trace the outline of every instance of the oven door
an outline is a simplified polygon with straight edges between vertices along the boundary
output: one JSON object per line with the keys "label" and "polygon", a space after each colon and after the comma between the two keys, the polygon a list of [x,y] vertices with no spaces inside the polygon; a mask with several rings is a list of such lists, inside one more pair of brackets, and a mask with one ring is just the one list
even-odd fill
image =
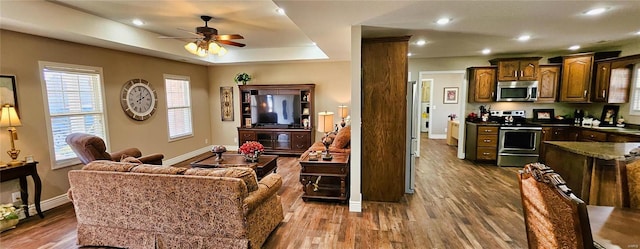
{"label": "oven door", "polygon": [[539,154],[539,146],[541,138],[541,127],[500,127],[499,144],[499,154]]}

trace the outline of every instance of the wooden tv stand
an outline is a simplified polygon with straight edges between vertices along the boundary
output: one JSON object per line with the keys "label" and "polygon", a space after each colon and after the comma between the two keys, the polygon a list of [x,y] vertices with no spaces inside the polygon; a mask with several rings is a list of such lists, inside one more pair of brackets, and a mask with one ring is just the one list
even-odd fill
{"label": "wooden tv stand", "polygon": [[[314,115],[314,84],[280,84],[276,85],[239,85],[240,97],[241,125],[238,129],[238,147],[247,141],[259,141],[265,148],[265,153],[271,154],[298,155],[303,153],[313,144],[315,137],[313,133]],[[265,95],[268,94],[294,94],[300,96],[300,106],[296,106],[295,109],[300,112],[300,119],[296,120],[296,124],[287,127],[273,126],[257,126],[251,116],[251,112],[252,108],[256,108],[254,103],[251,102],[251,95]]]}

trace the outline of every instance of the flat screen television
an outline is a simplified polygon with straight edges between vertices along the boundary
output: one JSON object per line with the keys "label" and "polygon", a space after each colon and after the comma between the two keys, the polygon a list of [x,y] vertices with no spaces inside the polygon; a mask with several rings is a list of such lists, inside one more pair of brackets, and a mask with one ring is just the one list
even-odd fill
{"label": "flat screen television", "polygon": [[292,94],[270,94],[266,95],[251,95],[251,116],[252,124],[259,126],[272,126],[285,127],[300,125],[300,96]]}

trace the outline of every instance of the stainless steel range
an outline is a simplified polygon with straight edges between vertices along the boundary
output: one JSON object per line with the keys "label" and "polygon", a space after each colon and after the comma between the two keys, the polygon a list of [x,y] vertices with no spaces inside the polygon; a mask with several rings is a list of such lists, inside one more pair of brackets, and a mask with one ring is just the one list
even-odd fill
{"label": "stainless steel range", "polygon": [[[516,166],[521,167],[530,162],[537,162],[539,158],[539,149],[542,132],[542,128],[538,125],[533,125],[525,123],[525,111],[521,110],[515,111],[496,111],[495,115],[498,116],[498,120],[503,120],[502,124],[499,129],[497,166]],[[495,114],[492,111],[492,116]]]}

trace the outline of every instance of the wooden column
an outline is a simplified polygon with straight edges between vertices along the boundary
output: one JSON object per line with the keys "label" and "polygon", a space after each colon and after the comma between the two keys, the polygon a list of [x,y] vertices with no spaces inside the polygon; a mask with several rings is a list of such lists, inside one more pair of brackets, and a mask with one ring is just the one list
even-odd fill
{"label": "wooden column", "polygon": [[397,202],[404,196],[406,137],[406,101],[408,74],[408,60],[407,56],[409,36],[402,37],[363,39],[362,44],[362,192],[364,200],[377,201],[388,201]]}

